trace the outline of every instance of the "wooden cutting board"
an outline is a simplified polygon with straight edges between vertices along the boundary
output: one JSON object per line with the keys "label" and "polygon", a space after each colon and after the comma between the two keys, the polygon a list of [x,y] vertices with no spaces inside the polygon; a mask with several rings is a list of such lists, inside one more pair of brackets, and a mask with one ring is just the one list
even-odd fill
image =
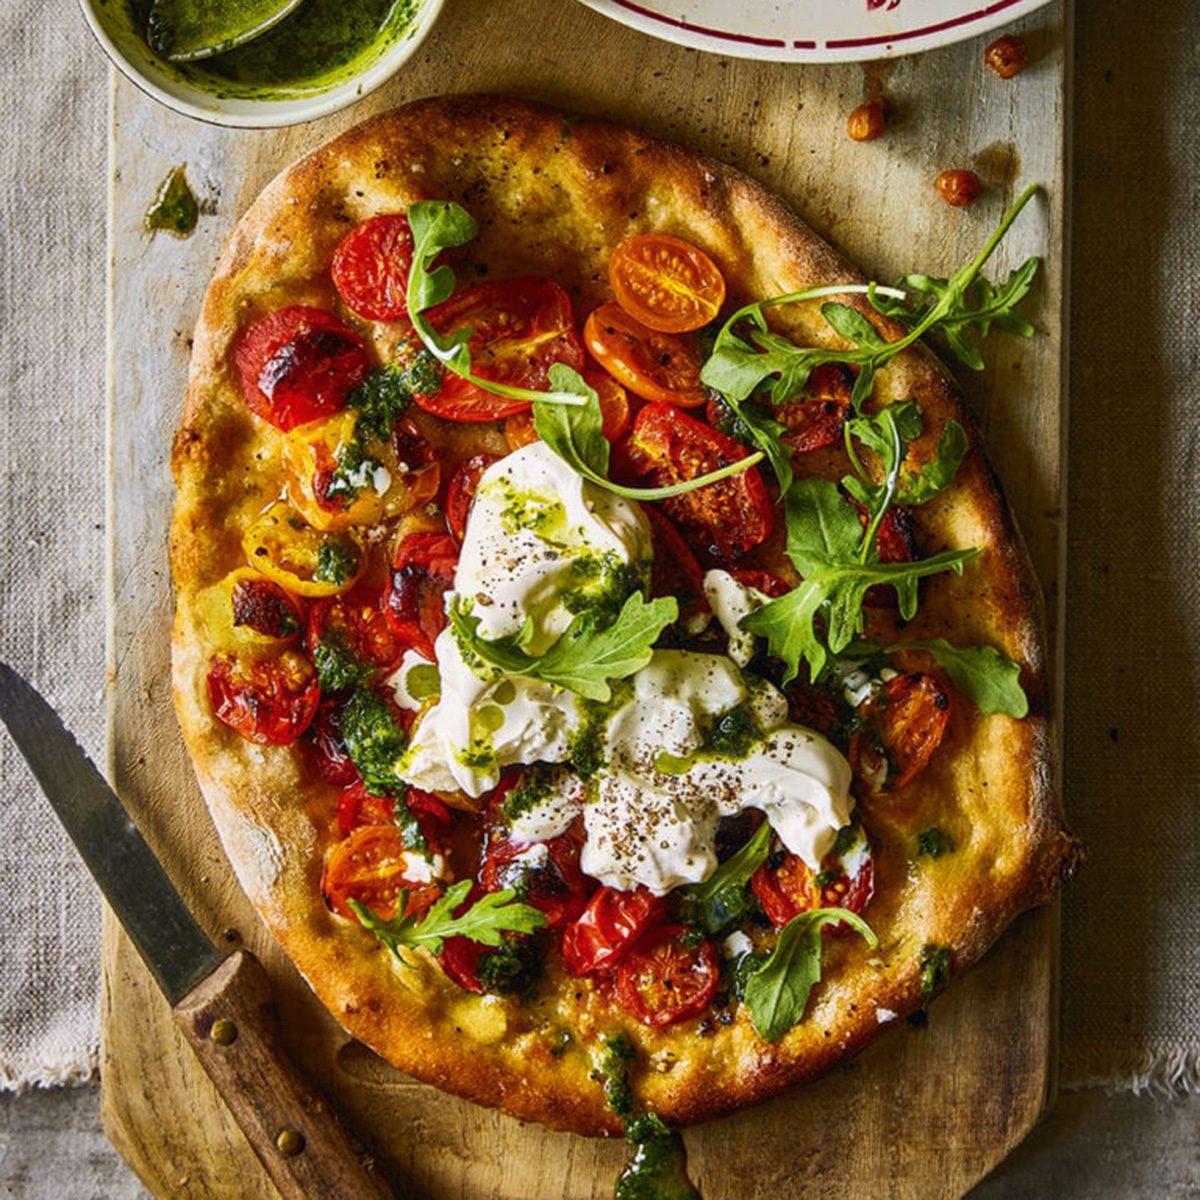
{"label": "wooden cutting board", "polygon": [[[220,246],[247,205],[276,170],[357,120],[424,94],[474,89],[518,94],[623,120],[722,157],[784,195],[813,226],[879,279],[918,269],[945,274],[974,253],[1020,185],[1037,179],[1048,187],[1001,248],[996,273],[1037,252],[1046,263],[1031,312],[1041,332],[1031,344],[998,338],[989,346],[987,371],[964,382],[1027,538],[1054,616],[1063,542],[1064,84],[1069,18],[1057,2],[1023,25],[1033,63],[1016,81],[1000,81],[982,69],[982,39],[914,58],[859,67],[796,67],[720,58],[650,40],[567,0],[450,0],[434,34],[396,80],[346,113],[286,132],[233,132],[178,118],[113,78],[109,276],[111,532],[111,778],[204,925],[220,942],[253,947],[276,980],[287,1043],[355,1125],[372,1139],[397,1182],[413,1197],[580,1200],[610,1196],[626,1147],[532,1128],[411,1081],[341,1034],[279,951],[238,889],[202,802],[175,726],[168,681],[168,633],[172,609],[166,546],[172,491],[166,460],[184,389],[191,327]],[[858,1060],[813,1086],[687,1134],[691,1164],[707,1198],[960,1197],[1029,1131],[1053,1090],[1057,917],[1045,910],[1022,918],[982,964],[933,1006],[927,1030],[896,1029]],[[112,919],[105,928],[102,1104],[105,1127],[120,1152],[157,1196],[177,1200],[271,1200],[276,1194],[169,1018],[168,1008]],[[141,221],[161,179],[181,162],[208,210],[190,241],[146,237]],[[991,185],[985,199],[969,211],[950,210],[933,192],[933,177],[949,166],[972,166]],[[877,143],[853,144],[844,133],[849,109],[881,90],[895,106],[894,125]]]}

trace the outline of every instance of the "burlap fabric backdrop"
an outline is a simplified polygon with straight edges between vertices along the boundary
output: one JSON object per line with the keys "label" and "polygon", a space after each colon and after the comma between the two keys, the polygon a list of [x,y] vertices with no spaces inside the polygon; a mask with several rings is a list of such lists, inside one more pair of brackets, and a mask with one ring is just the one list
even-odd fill
{"label": "burlap fabric backdrop", "polygon": [[[1196,567],[1200,542],[1196,385],[1200,247],[1195,217],[1200,168],[1197,142],[1198,5],[1178,0],[1145,8],[1119,0],[1080,1],[1077,24],[1066,744],[1067,807],[1073,825],[1091,844],[1091,861],[1065,900],[1062,1035],[1063,1083],[1200,1088],[1200,925],[1195,898],[1200,888],[1200,716],[1196,704],[1200,611]],[[0,363],[6,409],[0,453],[0,656],[36,680],[98,760],[103,761],[104,595],[104,220],[106,196],[106,66],[70,5],[57,0],[11,0],[0,7],[0,44],[6,47],[0,118],[5,183],[0,200]],[[96,1068],[99,906],[95,893],[10,744],[0,737],[0,1085],[11,1088],[84,1079]]]}

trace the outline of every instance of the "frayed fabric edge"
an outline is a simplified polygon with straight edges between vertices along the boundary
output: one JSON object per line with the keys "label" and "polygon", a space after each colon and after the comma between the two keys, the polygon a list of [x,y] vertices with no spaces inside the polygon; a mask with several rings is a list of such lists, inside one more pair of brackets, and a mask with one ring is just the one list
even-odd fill
{"label": "frayed fabric edge", "polygon": [[99,1050],[90,1050],[82,1061],[76,1057],[66,1061],[15,1065],[0,1059],[0,1092],[18,1094],[37,1088],[51,1088],[71,1086],[80,1086],[96,1082],[99,1077]]}
{"label": "frayed fabric edge", "polygon": [[1066,1090],[1098,1088],[1111,1094],[1125,1092],[1168,1099],[1200,1094],[1200,1050],[1177,1049],[1165,1052],[1148,1053],[1128,1065],[1099,1062],[1101,1056],[1081,1056],[1084,1061],[1077,1063],[1064,1062],[1061,1087]]}

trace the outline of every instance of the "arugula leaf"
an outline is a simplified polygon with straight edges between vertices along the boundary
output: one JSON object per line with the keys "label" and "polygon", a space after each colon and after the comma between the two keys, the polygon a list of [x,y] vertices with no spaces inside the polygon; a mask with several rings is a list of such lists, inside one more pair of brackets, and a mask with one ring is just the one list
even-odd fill
{"label": "arugula leaf", "polygon": [[812,988],[821,978],[822,927],[844,921],[874,949],[878,944],[878,938],[861,917],[843,908],[824,908],[803,912],[794,917],[780,932],[777,944],[767,960],[750,976],[745,988],[745,998],[755,1029],[764,1040],[774,1044],[802,1020]]}
{"label": "arugula leaf", "polygon": [[[892,585],[898,593],[900,613],[907,621],[916,613],[918,579],[951,570],[960,575],[964,564],[979,556],[979,549],[944,552],[930,558],[906,563],[861,563],[841,559],[809,557],[804,578],[796,588],[745,617],[740,627],[767,639],[770,652],[785,663],[784,684],[797,676],[801,659],[807,663],[814,680],[825,667],[829,653],[838,654],[863,628],[862,602],[868,588],[877,584]],[[823,643],[813,621],[822,612],[827,624],[826,639]]]}
{"label": "arugula leaf", "polygon": [[1020,684],[1020,665],[990,646],[956,647],[942,638],[890,645],[883,648],[885,653],[916,649],[927,651],[945,671],[956,688],[971,699],[983,714],[1001,713],[1019,719],[1024,718],[1029,712],[1028,699]]}
{"label": "arugula leaf", "polygon": [[425,347],[449,370],[485,391],[511,399],[555,404],[580,405],[589,390],[577,372],[563,364],[559,379],[570,381],[568,386],[555,385],[552,391],[540,391],[512,386],[481,378],[472,373],[469,341],[472,331],[467,327],[442,336],[424,315],[426,310],[451,298],[455,284],[455,275],[449,266],[443,264],[431,269],[433,262],[444,250],[465,245],[478,233],[477,223],[463,207],[451,201],[417,201],[406,210],[414,244],[413,256],[407,283],[406,302],[410,321]]}
{"label": "arugula leaf", "polygon": [[939,439],[934,458],[923,464],[919,470],[901,474],[895,498],[898,503],[908,506],[917,506],[929,501],[948,485],[956,474],[968,448],[966,434],[959,423],[951,418],[946,424]]}
{"label": "arugula leaf", "polygon": [[786,516],[787,534],[787,553],[803,577],[816,570],[822,562],[835,557],[854,558],[862,535],[862,528],[856,512],[845,500],[831,481],[810,476],[796,482],[787,500]]}
{"label": "arugula leaf", "polygon": [[406,914],[407,893],[403,889],[398,896],[397,915],[389,919],[382,918],[353,898],[348,901],[363,927],[373,932],[400,962],[405,962],[399,950],[421,947],[436,955],[442,952],[445,939],[457,936],[491,947],[503,946],[503,932],[531,933],[544,926],[546,918],[540,910],[515,900],[516,893],[512,888],[485,894],[458,917],[453,912],[465,902],[473,885],[472,880],[467,879],[451,885],[436,902],[422,914]]}
{"label": "arugula leaf", "polygon": [[746,470],[764,458],[761,451],[712,472],[678,484],[654,488],[633,487],[616,483],[608,478],[610,446],[602,431],[602,415],[597,394],[570,368],[562,364],[554,364],[549,371],[550,382],[560,391],[573,386],[578,379],[583,402],[572,407],[535,400],[533,406],[534,425],[540,439],[557,455],[582,477],[620,496],[641,501],[651,501],[684,494]]}
{"label": "arugula leaf", "polygon": [[678,603],[672,596],[647,602],[639,591],[629,595],[613,624],[597,629],[589,614],[580,614],[543,656],[531,656],[523,649],[524,632],[491,641],[478,634],[479,619],[454,602],[449,609],[449,620],[463,649],[508,674],[528,676],[565,688],[593,700],[606,701],[611,698],[610,680],[627,678],[649,663],[653,646],[663,629],[678,618]]}
{"label": "arugula leaf", "polygon": [[[815,365],[832,361],[858,366],[859,374],[851,395],[851,405],[857,412],[871,392],[876,372],[895,356],[927,333],[942,332],[954,352],[972,367],[983,363],[965,335],[972,327],[983,337],[994,327],[1028,337],[1034,329],[1012,310],[1029,291],[1039,260],[1031,258],[997,288],[978,275],[1017,216],[1040,186],[1035,184],[1023,191],[979,254],[945,280],[912,274],[902,281],[908,291],[871,284],[811,289],[744,306],[725,323],[701,372],[701,381],[733,400],[744,400],[765,386],[775,404],[784,403],[802,389]],[[909,331],[895,342],[886,342],[863,315],[843,304],[825,304],[821,310],[827,324],[853,345],[844,350],[798,345],[767,328],[765,308],[830,295],[865,292],[876,311],[900,321]],[[746,327],[746,337],[735,331],[739,325]]]}
{"label": "arugula leaf", "polygon": [[751,877],[767,858],[771,835],[771,826],[764,820],[752,837],[735,853],[718,867],[706,881],[684,888],[684,895],[696,921],[707,933],[715,935],[743,914],[747,906],[745,891]]}
{"label": "arugula leaf", "polygon": [[[899,485],[900,471],[909,442],[922,431],[919,410],[915,404],[905,403],[888,406],[875,415],[852,418],[845,425],[845,440],[847,451],[856,474],[844,477],[842,483],[848,493],[868,511],[868,523],[857,554],[862,563],[876,558],[875,545],[880,523],[893,502]],[[852,445],[855,439],[872,449],[883,462],[883,480],[876,483],[864,468]]]}

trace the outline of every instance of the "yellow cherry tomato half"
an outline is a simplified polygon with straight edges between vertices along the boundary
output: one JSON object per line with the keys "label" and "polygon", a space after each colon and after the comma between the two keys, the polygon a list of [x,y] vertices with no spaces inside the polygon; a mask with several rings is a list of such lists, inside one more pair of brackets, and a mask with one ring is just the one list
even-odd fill
{"label": "yellow cherry tomato half", "polygon": [[286,436],[283,451],[283,466],[289,501],[315,530],[335,531],[363,525],[372,525],[401,514],[432,499],[438,491],[440,471],[426,442],[408,422],[398,423],[394,438],[387,443],[358,439],[356,413],[346,411],[293,428]]}
{"label": "yellow cherry tomato half", "polygon": [[352,534],[323,533],[306,524],[285,502],[276,501],[253,523],[242,541],[248,562],[259,572],[293,594],[306,597],[323,597],[342,593],[354,585],[365,569],[367,558],[364,548]]}
{"label": "yellow cherry tomato half", "polygon": [[712,259],[695,245],[680,238],[664,234],[639,234],[624,239],[611,253],[608,270],[610,284],[617,302],[623,310],[649,329],[669,333],[690,332],[703,327],[717,316],[725,297],[725,281]]}

